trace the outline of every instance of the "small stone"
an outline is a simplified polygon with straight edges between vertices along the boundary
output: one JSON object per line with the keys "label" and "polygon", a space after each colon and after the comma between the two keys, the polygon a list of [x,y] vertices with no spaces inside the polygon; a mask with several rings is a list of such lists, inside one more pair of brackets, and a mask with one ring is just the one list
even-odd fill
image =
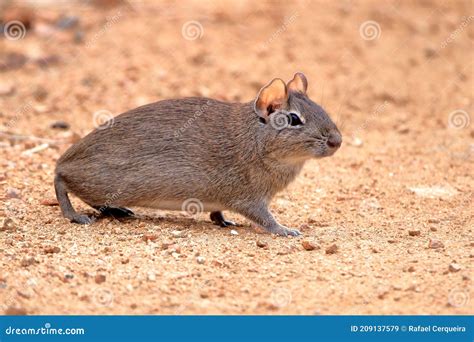
{"label": "small stone", "polygon": [[23,267],[27,267],[33,265],[37,262],[34,257],[26,257],[21,260],[21,266]]}
{"label": "small stone", "polygon": [[84,42],[85,34],[83,31],[79,30],[78,30],[74,32],[74,37],[73,39],[74,43],[79,44]]}
{"label": "small stone", "polygon": [[181,252],[181,248],[180,246],[176,244],[171,244],[173,245],[170,245],[169,249],[169,253],[172,254],[174,252],[180,254]]}
{"label": "small stone", "polygon": [[409,272],[414,272],[415,271],[415,267],[413,266],[409,266],[407,270]]}
{"label": "small stone", "polygon": [[49,113],[48,112],[50,111],[50,107],[46,106],[48,105],[40,104],[35,104],[33,107],[34,111],[39,114]]}
{"label": "small stone", "polygon": [[314,250],[319,248],[320,247],[316,244],[312,242],[305,240],[303,242],[302,240],[302,245],[305,250],[310,251]]}
{"label": "small stone", "polygon": [[122,264],[128,264],[130,260],[128,259],[130,258],[123,258],[121,261]]}
{"label": "small stone", "polygon": [[261,248],[264,248],[268,246],[267,242],[259,240],[257,240],[256,243],[257,246]]}
{"label": "small stone", "polygon": [[172,236],[176,238],[180,238],[184,236],[184,231],[176,230],[175,230],[171,232]]}
{"label": "small stone", "polygon": [[431,229],[429,230],[433,231],[437,231],[437,228],[433,226],[429,228]]}
{"label": "small stone", "polygon": [[171,245],[172,247],[173,243],[169,241],[164,241],[166,242],[162,242],[161,247],[162,250],[167,250]]}
{"label": "small stone", "polygon": [[449,266],[449,271],[455,273],[453,272],[457,272],[461,270],[461,266],[460,265],[455,263],[451,263]]}
{"label": "small stone", "polygon": [[236,231],[236,230],[232,230],[231,229],[230,234],[236,236],[240,234]]}
{"label": "small stone", "polygon": [[156,280],[156,276],[154,272],[148,272],[147,277],[148,280],[150,281],[154,281]]}
{"label": "small stone", "polygon": [[11,53],[7,53],[0,55],[0,71],[5,71],[18,69],[24,66],[29,60],[29,59],[26,55],[15,52],[9,52]]}
{"label": "small stone", "polygon": [[408,126],[401,126],[398,128],[398,132],[401,134],[405,134],[409,133],[410,129]]}
{"label": "small stone", "polygon": [[51,254],[58,253],[60,252],[60,248],[57,246],[46,246],[44,249],[45,254]]}
{"label": "small stone", "polygon": [[16,225],[14,221],[10,218],[4,218],[0,219],[0,231],[15,231],[16,229]]}
{"label": "small stone", "polygon": [[437,219],[428,219],[428,223],[438,223],[441,222]]}
{"label": "small stone", "polygon": [[58,199],[52,198],[48,198],[41,200],[40,204],[42,205],[49,206],[58,206],[59,204],[57,200]]}
{"label": "small stone", "polygon": [[20,190],[19,190],[15,188],[9,187],[6,192],[6,197],[12,199],[19,199],[21,196]]}
{"label": "small stone", "polygon": [[336,244],[334,244],[332,245],[327,248],[326,249],[326,254],[333,254],[337,253],[339,248],[338,247]]}
{"label": "small stone", "polygon": [[444,244],[441,241],[437,240],[432,240],[430,239],[428,247],[432,249],[435,249],[444,248]]}
{"label": "small stone", "polygon": [[220,267],[224,266],[223,262],[222,262],[218,260],[213,260],[212,263],[213,266],[216,267]]}
{"label": "small stone", "polygon": [[200,264],[204,264],[206,260],[204,257],[200,256],[199,255],[196,259],[197,263]]}
{"label": "small stone", "polygon": [[420,230],[409,230],[408,232],[409,236],[420,236],[421,232]]}
{"label": "small stone", "polygon": [[27,310],[21,307],[13,306],[11,306],[7,308],[4,313],[6,314],[4,315],[27,315]]}
{"label": "small stone", "polygon": [[176,259],[178,259],[180,255],[180,254],[176,252],[172,252],[171,255]]}
{"label": "small stone", "polygon": [[98,284],[104,283],[106,280],[106,276],[102,274],[97,274],[95,277],[95,282]]}
{"label": "small stone", "polygon": [[49,126],[53,129],[55,129],[66,130],[70,128],[70,124],[64,121],[56,121]]}
{"label": "small stone", "polygon": [[79,18],[76,16],[61,16],[63,17],[59,18],[55,25],[56,25],[56,27],[62,30],[66,30],[74,28],[78,26],[79,22]]}
{"label": "small stone", "polygon": [[150,241],[154,241],[159,237],[156,234],[146,233],[142,236],[143,241],[147,242]]}
{"label": "small stone", "polygon": [[363,144],[363,142],[360,138],[356,137],[355,137],[351,140],[349,140],[349,145],[356,147],[361,147]]}
{"label": "small stone", "polygon": [[0,83],[0,96],[9,96],[14,94],[15,92],[15,88],[13,84],[7,83]]}
{"label": "small stone", "polygon": [[17,294],[21,297],[26,299],[30,299],[31,298],[31,294],[27,292],[21,290],[17,290]]}
{"label": "small stone", "polygon": [[41,87],[36,88],[32,94],[35,99],[40,102],[44,100],[48,97],[48,91],[44,88],[40,86]]}

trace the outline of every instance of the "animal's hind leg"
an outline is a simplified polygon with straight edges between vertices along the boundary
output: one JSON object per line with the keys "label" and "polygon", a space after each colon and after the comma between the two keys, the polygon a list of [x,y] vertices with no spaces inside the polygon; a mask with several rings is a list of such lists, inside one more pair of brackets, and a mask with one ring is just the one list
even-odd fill
{"label": "animal's hind leg", "polygon": [[233,226],[237,225],[234,222],[225,220],[225,219],[221,211],[214,211],[216,212],[211,212],[210,217],[214,224],[221,226],[222,227]]}
{"label": "animal's hind leg", "polygon": [[129,209],[128,208],[103,206],[93,206],[96,210],[100,212],[103,216],[111,216],[116,218],[129,217],[134,216],[134,212]]}
{"label": "animal's hind leg", "polygon": [[72,223],[86,224],[90,224],[94,221],[90,217],[86,215],[78,214],[73,208],[68,196],[64,182],[59,175],[56,175],[54,182],[55,190],[57,199],[59,203],[62,213],[64,217],[69,219]]}

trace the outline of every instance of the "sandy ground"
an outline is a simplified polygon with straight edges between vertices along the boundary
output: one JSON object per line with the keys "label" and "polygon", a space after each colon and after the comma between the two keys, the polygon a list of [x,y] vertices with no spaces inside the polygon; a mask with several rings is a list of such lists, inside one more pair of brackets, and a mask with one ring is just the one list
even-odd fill
{"label": "sandy ground", "polygon": [[[194,1],[175,4],[149,1],[128,3],[102,7],[89,4],[57,8],[38,6],[19,19],[30,26],[23,36],[0,37],[0,312],[7,314],[451,314],[472,314],[473,214],[473,61],[474,15],[472,1],[370,1],[226,2],[219,5]],[[54,205],[53,174],[56,160],[73,141],[91,131],[101,117],[94,112],[118,114],[136,106],[162,99],[198,95],[233,101],[253,100],[260,87],[276,76],[289,80],[298,69],[308,76],[310,97],[323,105],[342,129],[344,144],[333,158],[308,162],[298,179],[272,203],[272,210],[281,223],[302,230],[302,238],[280,238],[261,233],[239,215],[227,214],[241,225],[233,231],[213,226],[205,213],[194,217],[178,212],[136,211],[140,217],[128,220],[103,219],[90,226],[71,225]],[[20,15],[3,7],[4,25]],[[86,205],[74,199],[76,209],[93,213]],[[71,126],[62,130],[50,126],[60,120]],[[58,25],[58,20],[66,15],[78,17]],[[305,250],[302,242],[314,244],[315,250]]]}

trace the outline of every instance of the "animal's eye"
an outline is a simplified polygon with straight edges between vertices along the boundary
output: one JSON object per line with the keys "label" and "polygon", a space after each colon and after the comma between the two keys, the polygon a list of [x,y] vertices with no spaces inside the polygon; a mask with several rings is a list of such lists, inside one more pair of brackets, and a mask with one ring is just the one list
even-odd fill
{"label": "animal's eye", "polygon": [[296,126],[303,125],[303,123],[299,117],[299,116],[294,113],[289,113],[288,116],[288,124],[291,126]]}

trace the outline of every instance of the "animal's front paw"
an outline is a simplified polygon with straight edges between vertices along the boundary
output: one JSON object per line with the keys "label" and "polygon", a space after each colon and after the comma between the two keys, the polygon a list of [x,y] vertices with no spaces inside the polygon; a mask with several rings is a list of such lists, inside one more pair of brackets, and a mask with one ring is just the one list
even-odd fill
{"label": "animal's front paw", "polygon": [[276,228],[270,230],[270,233],[275,234],[281,236],[298,236],[302,234],[300,231],[293,229],[288,228],[283,226],[280,226]]}

